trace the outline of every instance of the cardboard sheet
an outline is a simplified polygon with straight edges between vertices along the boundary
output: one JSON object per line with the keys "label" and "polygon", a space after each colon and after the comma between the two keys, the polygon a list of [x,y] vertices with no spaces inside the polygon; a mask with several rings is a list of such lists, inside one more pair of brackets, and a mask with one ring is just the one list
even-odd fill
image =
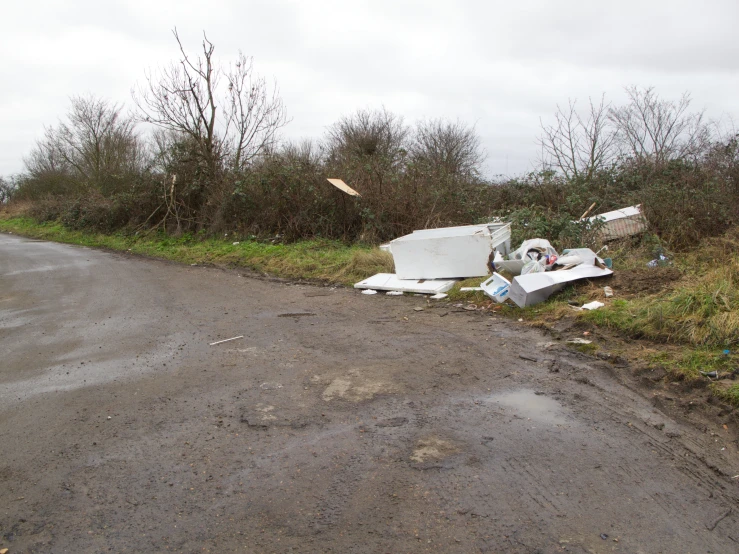
{"label": "cardboard sheet", "polygon": [[328,181],[334,186],[340,190],[352,196],[361,197],[359,193],[347,185],[340,179],[333,179],[329,178]]}

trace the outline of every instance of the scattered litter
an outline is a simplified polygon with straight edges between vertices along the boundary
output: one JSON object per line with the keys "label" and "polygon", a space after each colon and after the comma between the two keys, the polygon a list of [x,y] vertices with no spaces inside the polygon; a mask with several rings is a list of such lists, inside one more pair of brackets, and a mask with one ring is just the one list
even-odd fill
{"label": "scattered litter", "polygon": [[499,274],[494,272],[491,277],[482,283],[480,288],[484,291],[484,293],[498,303],[503,303],[507,298],[510,288],[510,282]]}
{"label": "scattered litter", "polygon": [[583,214],[580,218],[581,220],[583,219],[590,214],[591,211],[596,207],[597,203],[598,202],[593,202],[590,206]]}
{"label": "scattered litter", "polygon": [[429,298],[437,300],[446,298],[448,295],[445,293],[438,293],[434,295]]}
{"label": "scattered litter", "polygon": [[654,259],[647,263],[647,267],[652,268],[669,265],[670,263],[669,258],[661,254],[659,257]]}
{"label": "scattered litter", "polygon": [[477,309],[477,305],[475,304],[471,304],[463,308],[468,311],[473,311]]}
{"label": "scattered litter", "polygon": [[241,243],[238,241],[234,242],[233,241],[232,245],[238,245]]}
{"label": "scattered litter", "polygon": [[700,371],[701,375],[702,375],[709,378],[718,379],[718,372],[716,371],[707,372],[703,371]]}
{"label": "scattered litter", "polygon": [[731,353],[732,352],[728,349],[726,349],[722,351],[722,354],[725,356],[729,356]]}
{"label": "scattered litter", "polygon": [[647,229],[647,222],[641,211],[641,205],[636,205],[609,212],[603,213],[588,218],[587,221],[593,225],[601,223],[601,227],[597,230],[597,237],[603,241],[608,241],[635,235],[645,232]]}
{"label": "scattered litter", "polygon": [[210,343],[210,346],[212,346],[231,341],[244,338],[243,334],[242,336],[238,336],[218,341]]}
{"label": "scattered litter", "polygon": [[588,279],[610,275],[614,272],[606,267],[591,249],[582,248],[565,251],[566,256],[560,259],[570,256],[576,257],[580,263],[574,267],[557,269],[558,261],[551,265],[553,269],[549,271],[516,276],[512,282],[509,294],[512,301],[521,308],[533,305],[544,301],[571,282],[582,279]]}
{"label": "scattered litter", "polygon": [[605,304],[601,302],[597,301],[593,301],[582,306],[582,309],[587,310],[595,310],[605,306]]}
{"label": "scattered litter", "polygon": [[654,259],[647,263],[647,267],[651,268],[668,266],[672,265],[672,261],[666,255],[662,247],[655,249],[654,255]]}
{"label": "scattered litter", "polygon": [[417,312],[424,311],[424,308],[422,307],[415,307],[414,310],[415,311]]}
{"label": "scattered litter", "polygon": [[588,331],[584,331],[583,334],[583,336],[588,336],[592,334]]}
{"label": "scattered litter", "polygon": [[394,274],[380,273],[355,284],[354,288],[362,289],[385,290],[427,294],[431,295],[449,291],[454,285],[457,280],[451,279],[442,280],[438,279],[400,279]]}
{"label": "scattered litter", "polygon": [[362,292],[360,293],[367,295],[373,295],[377,294],[377,291],[372,289],[365,289],[367,290],[362,290]]}
{"label": "scattered litter", "polygon": [[605,288],[604,286],[604,293],[606,298],[608,298],[613,297],[614,293],[613,294],[613,290],[610,286],[606,286]]}
{"label": "scattered litter", "polygon": [[110,420],[113,418],[111,416],[107,416],[107,419]]}
{"label": "scattered litter", "polygon": [[392,291],[392,290],[386,292],[386,295],[393,296],[403,296],[405,292],[401,291]]}
{"label": "scattered litter", "polygon": [[340,190],[352,196],[360,197],[362,196],[358,192],[347,185],[343,180],[339,179],[335,179],[329,178],[327,181]]}
{"label": "scattered litter", "polygon": [[600,536],[600,537],[602,540],[606,540],[608,539],[608,535],[604,533],[603,532]]}
{"label": "scattered litter", "polygon": [[480,291],[484,290],[480,287],[461,287],[459,290],[462,292]]}
{"label": "scattered litter", "polygon": [[579,338],[575,338],[573,339],[569,339],[566,343],[573,344],[579,344],[584,345],[593,343],[592,342],[592,341],[585,339]]}

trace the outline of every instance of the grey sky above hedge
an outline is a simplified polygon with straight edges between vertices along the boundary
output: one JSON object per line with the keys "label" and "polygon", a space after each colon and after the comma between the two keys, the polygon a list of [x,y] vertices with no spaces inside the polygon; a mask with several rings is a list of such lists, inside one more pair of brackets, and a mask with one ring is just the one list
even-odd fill
{"label": "grey sky above hedge", "polygon": [[8,2],[0,19],[0,45],[3,55],[0,99],[0,176],[22,171],[22,158],[42,134],[44,125],[52,125],[66,112],[71,95],[92,94],[132,106],[130,89],[144,78],[145,70],[167,64],[179,55],[171,31],[175,25],[190,52],[198,51],[204,29],[216,47],[216,57],[227,62],[240,50],[254,57],[256,71],[277,82],[292,121],[282,133],[286,139],[320,138],[329,124],[359,108],[386,108],[411,122],[424,118],[458,119],[475,125],[487,152],[486,173],[515,175],[535,168],[540,117],[548,121],[559,104],[576,97],[582,104],[603,94],[615,104],[624,100],[624,85],[653,86],[663,98],[677,98],[684,90],[691,93],[695,110],[704,109],[709,117],[727,122],[739,115],[739,44],[735,29],[739,16],[737,0],[655,0],[600,2],[590,0],[442,1],[291,2],[279,0],[209,0],[45,1]]}

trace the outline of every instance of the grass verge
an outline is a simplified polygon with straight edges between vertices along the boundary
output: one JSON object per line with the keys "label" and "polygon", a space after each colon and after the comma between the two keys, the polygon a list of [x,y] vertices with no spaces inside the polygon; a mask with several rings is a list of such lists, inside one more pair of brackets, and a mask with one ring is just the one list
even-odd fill
{"label": "grass verge", "polygon": [[[591,325],[631,339],[647,339],[658,347],[661,342],[670,348],[644,349],[641,359],[653,367],[664,368],[669,380],[699,383],[709,378],[701,373],[717,372],[721,376],[732,375],[739,365],[739,357],[732,352],[739,346],[739,253],[739,244],[734,237],[726,237],[684,257],[680,270],[681,277],[667,286],[629,294],[628,284],[632,276],[637,281],[645,276],[635,268],[644,263],[627,258],[623,260],[624,269],[620,269],[622,287],[611,281],[617,298],[605,299],[602,292],[603,283],[594,281],[569,287],[546,302],[523,310],[511,306],[495,304],[480,291],[460,291],[464,287],[478,287],[483,278],[475,278],[459,282],[449,293],[449,301],[473,303],[505,316],[515,317],[541,327],[565,318],[574,318],[577,325]],[[337,241],[315,240],[286,244],[275,244],[254,240],[233,241],[233,237],[218,239],[187,236],[176,238],[160,234],[145,235],[105,234],[70,230],[56,222],[39,223],[25,216],[0,215],[0,231],[31,237],[91,247],[100,247],[181,262],[246,268],[284,278],[314,280],[345,285],[351,285],[376,273],[393,271],[392,257],[379,249],[360,245],[348,246]],[[721,381],[710,385],[712,394],[739,408],[739,384]],[[567,301],[582,303],[598,299],[605,302],[605,307],[594,311],[575,311]],[[660,281],[663,276],[657,271],[645,274],[649,280]],[[587,345],[587,353],[594,354],[597,346]]]}
{"label": "grass verge", "polygon": [[91,247],[99,247],[149,256],[185,263],[210,264],[231,267],[242,267],[283,278],[315,280],[344,285],[351,285],[378,272],[393,272],[392,256],[378,249],[359,245],[348,246],[337,241],[313,240],[287,244],[274,244],[251,240],[241,241],[185,236],[178,238],[157,234],[145,235],[105,234],[70,230],[56,222],[39,223],[28,217],[18,217],[4,218],[0,216],[0,232],[10,232],[29,237]]}

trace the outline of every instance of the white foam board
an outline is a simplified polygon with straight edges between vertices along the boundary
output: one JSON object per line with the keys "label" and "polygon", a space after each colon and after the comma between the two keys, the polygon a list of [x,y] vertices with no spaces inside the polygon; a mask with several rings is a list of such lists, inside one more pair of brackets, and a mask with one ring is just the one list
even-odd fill
{"label": "white foam board", "polygon": [[436,294],[446,292],[452,288],[457,280],[408,280],[400,279],[394,274],[380,273],[355,284],[354,288],[361,289],[384,290],[408,292],[426,294]]}
{"label": "white foam board", "polygon": [[567,283],[581,279],[602,277],[610,275],[614,272],[609,269],[602,269],[593,265],[582,264],[572,269],[537,273],[532,273],[515,277],[511,283],[509,298],[521,308],[543,302],[553,294],[565,287]]}

